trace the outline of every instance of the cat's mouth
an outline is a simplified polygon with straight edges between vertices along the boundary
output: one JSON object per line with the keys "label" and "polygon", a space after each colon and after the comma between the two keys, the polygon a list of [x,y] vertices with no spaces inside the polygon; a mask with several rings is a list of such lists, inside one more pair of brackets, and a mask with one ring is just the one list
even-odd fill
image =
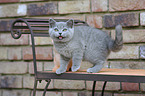
{"label": "cat's mouth", "polygon": [[59,36],[58,39],[61,40],[65,37]]}

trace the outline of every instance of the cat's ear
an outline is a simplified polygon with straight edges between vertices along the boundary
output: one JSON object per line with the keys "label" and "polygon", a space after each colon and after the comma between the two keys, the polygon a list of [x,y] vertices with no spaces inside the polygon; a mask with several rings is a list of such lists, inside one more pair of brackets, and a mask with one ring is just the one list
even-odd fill
{"label": "cat's ear", "polygon": [[69,19],[67,22],[67,26],[71,28],[73,28],[74,24],[74,20],[73,19]]}
{"label": "cat's ear", "polygon": [[51,28],[55,26],[56,21],[55,20],[50,18],[49,21],[49,27]]}

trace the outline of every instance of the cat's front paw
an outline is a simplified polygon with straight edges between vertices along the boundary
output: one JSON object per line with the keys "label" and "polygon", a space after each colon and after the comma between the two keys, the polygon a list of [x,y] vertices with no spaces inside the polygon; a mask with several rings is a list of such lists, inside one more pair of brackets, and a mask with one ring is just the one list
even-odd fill
{"label": "cat's front paw", "polygon": [[72,66],[71,70],[72,68],[72,72],[74,72],[78,70],[79,68],[80,70],[80,66],[75,65],[73,66]]}
{"label": "cat's front paw", "polygon": [[67,71],[65,70],[63,70],[59,68],[59,69],[56,70],[56,74],[61,74]]}
{"label": "cat's front paw", "polygon": [[98,70],[94,68],[88,68],[87,71],[89,73],[96,73],[100,71],[101,70]]}

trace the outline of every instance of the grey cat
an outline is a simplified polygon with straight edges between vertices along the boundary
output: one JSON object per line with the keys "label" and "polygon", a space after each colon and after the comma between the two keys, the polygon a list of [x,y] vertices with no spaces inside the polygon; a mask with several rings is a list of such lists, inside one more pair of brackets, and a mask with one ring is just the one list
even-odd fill
{"label": "grey cat", "polygon": [[95,28],[88,26],[74,26],[74,21],[75,20],[71,19],[66,22],[57,22],[53,19],[50,19],[49,22],[50,25],[49,32],[50,37],[53,39],[54,45],[56,49],[60,55],[60,68],[56,70],[56,74],[60,74],[66,72],[67,66],[70,59],[72,59],[72,61],[73,63],[71,68],[73,72],[78,70],[80,68],[81,62],[82,60],[86,60],[95,65],[91,68],[87,69],[87,72],[91,73],[95,73],[101,70],[107,58],[111,51],[117,52],[118,51],[122,49],[123,45],[122,31],[122,27],[121,25],[117,25],[116,28],[116,37],[113,41],[107,33]]}

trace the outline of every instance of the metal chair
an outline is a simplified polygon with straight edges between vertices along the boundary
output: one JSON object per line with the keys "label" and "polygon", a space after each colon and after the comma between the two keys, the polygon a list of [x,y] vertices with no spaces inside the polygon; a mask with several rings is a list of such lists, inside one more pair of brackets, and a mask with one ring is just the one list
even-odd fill
{"label": "metal chair", "polygon": [[[45,96],[45,94],[49,85],[51,81],[51,79],[56,79],[73,80],[87,80],[94,81],[92,92],[92,96],[94,96],[95,91],[95,87],[97,79],[96,75],[91,74],[84,72],[83,73],[81,72],[71,73],[73,72],[67,72],[61,75],[56,75],[54,72],[50,71],[37,71],[36,53],[35,50],[35,42],[34,37],[49,37],[48,31],[49,29],[49,20],[45,19],[34,19],[24,18],[20,18],[15,20],[14,20],[11,26],[11,34],[14,39],[18,39],[20,38],[22,34],[31,34],[32,49],[33,55],[33,61],[34,69],[35,79],[33,92],[33,96],[37,95],[36,94],[36,90],[38,81],[41,82],[43,80],[45,80],[47,83],[44,89],[43,96]],[[78,20],[74,20],[74,25],[77,26],[88,26],[88,24],[83,21]],[[102,93],[102,96],[103,96],[105,87],[107,82],[108,81],[105,81]],[[68,20],[62,19],[56,19],[56,21],[66,21]],[[34,32],[37,31],[39,32]]]}

